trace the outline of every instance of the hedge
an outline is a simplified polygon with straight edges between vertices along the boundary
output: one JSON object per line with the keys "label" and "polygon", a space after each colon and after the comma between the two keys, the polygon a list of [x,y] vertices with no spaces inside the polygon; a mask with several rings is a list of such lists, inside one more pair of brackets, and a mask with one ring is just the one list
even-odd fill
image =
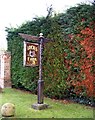
{"label": "hedge", "polygon": [[66,13],[62,13],[56,14],[53,16],[43,17],[34,18],[32,21],[29,21],[17,28],[5,28],[8,33],[7,37],[8,45],[8,50],[11,51],[12,57],[12,81],[13,85],[17,88],[23,88],[31,91],[35,93],[37,92],[38,69],[38,67],[33,68],[29,67],[23,67],[23,39],[17,34],[20,33],[24,33],[38,36],[40,32],[43,32],[44,36],[50,39],[53,39],[55,41],[44,44],[43,63],[43,78],[45,82],[44,94],[49,97],[58,99],[69,98],[86,98],[92,100],[95,96],[94,91],[93,93],[94,88],[95,80],[94,82],[95,72],[95,39],[95,16],[94,18],[95,12],[95,5],[93,4],[91,5],[81,4],[79,5],[71,8],[66,11]]}

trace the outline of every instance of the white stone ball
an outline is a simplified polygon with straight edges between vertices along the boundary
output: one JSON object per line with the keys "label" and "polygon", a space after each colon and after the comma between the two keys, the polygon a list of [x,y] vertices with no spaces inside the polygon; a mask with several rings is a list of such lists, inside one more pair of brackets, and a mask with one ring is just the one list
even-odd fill
{"label": "white stone ball", "polygon": [[5,117],[9,117],[14,116],[15,112],[15,105],[11,103],[5,103],[1,108],[1,115]]}

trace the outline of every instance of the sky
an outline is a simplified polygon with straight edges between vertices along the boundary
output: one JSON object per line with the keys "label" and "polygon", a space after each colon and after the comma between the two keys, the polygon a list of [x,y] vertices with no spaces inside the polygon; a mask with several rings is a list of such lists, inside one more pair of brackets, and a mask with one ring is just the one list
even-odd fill
{"label": "sky", "polygon": [[12,28],[10,27],[14,27],[14,28],[19,26],[27,21],[31,21],[33,18],[38,16],[39,17],[48,15],[47,14],[47,8],[51,6],[49,5],[52,5],[54,11],[56,11],[56,13],[64,12],[66,9],[74,6],[80,3],[88,3],[92,1],[93,0],[0,0],[0,50],[3,49],[7,50],[7,44],[6,37],[7,33],[5,32],[5,28],[7,27]]}

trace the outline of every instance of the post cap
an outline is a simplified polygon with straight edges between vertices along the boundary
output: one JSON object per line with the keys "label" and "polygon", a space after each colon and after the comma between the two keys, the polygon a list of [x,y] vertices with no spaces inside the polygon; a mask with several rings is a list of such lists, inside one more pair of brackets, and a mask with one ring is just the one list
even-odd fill
{"label": "post cap", "polygon": [[39,37],[43,37],[43,33],[38,34],[41,36]]}

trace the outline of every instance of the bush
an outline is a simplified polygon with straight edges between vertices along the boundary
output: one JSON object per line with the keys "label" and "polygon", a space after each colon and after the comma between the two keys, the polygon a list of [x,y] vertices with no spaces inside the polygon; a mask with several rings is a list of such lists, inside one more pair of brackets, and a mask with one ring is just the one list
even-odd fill
{"label": "bush", "polygon": [[12,78],[13,86],[17,87],[18,88],[24,88],[28,90],[34,91],[36,93],[37,84],[38,76],[38,67],[32,68],[23,67],[23,39],[17,34],[19,33],[23,33],[30,34],[38,36],[39,33],[42,32],[44,33],[44,37],[49,37],[47,38],[55,40],[52,43],[51,41],[45,44],[44,43],[43,62],[43,78],[45,82],[45,87],[44,92],[46,96],[53,98],[61,99],[65,97],[77,98],[75,97],[77,96],[82,96],[90,98],[94,98],[95,94],[93,94],[94,86],[93,84],[94,80],[95,56],[94,58],[95,48],[94,44],[95,40],[95,27],[94,25],[95,21],[94,14],[95,12],[94,5],[88,5],[82,4],[84,5],[78,5],[77,7],[73,7],[67,10],[67,12],[63,14],[63,13],[58,14],[53,17],[51,16],[39,18],[35,18],[35,19],[23,25],[16,29],[12,28],[7,28],[6,30],[8,33],[7,39],[8,41],[8,48],[12,55]]}

